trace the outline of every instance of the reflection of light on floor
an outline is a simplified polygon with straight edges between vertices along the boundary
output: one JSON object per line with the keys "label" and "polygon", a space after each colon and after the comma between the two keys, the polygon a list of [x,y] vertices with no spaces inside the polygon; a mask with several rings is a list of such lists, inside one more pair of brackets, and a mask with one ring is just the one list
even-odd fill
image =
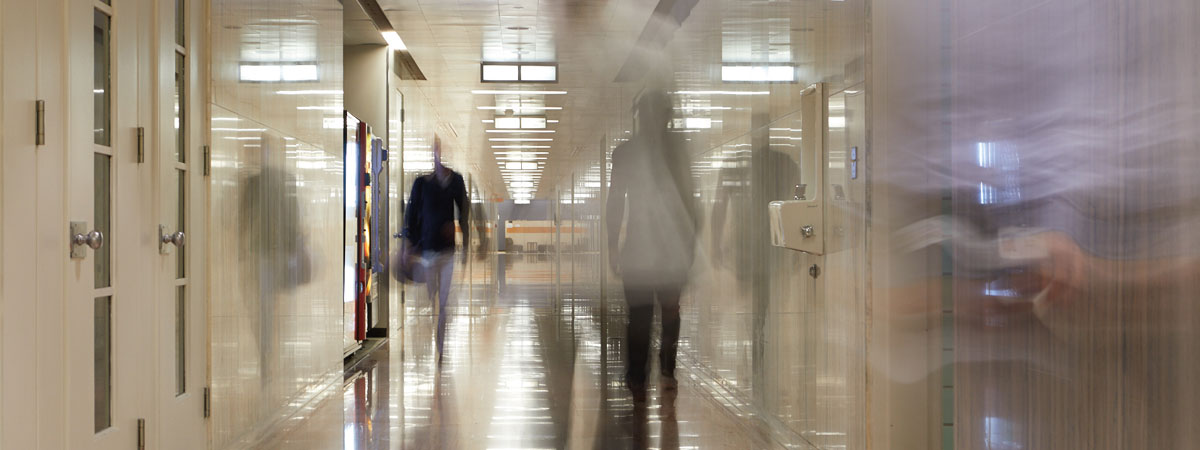
{"label": "reflection of light on floor", "polygon": [[508,319],[506,342],[501,359],[497,384],[495,406],[488,434],[489,449],[512,448],[529,448],[539,442],[554,442],[554,423],[549,414],[549,391],[546,384],[547,374],[543,359],[537,350],[538,346],[535,341],[537,332],[532,310],[527,300],[517,300]]}

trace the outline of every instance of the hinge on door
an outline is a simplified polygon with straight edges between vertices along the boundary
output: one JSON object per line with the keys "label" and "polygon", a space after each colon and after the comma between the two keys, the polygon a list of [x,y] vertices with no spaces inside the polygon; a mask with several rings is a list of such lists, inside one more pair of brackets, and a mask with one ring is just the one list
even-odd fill
{"label": "hinge on door", "polygon": [[137,141],[136,145],[137,153],[136,155],[137,159],[137,163],[145,163],[145,128],[140,126],[136,128]]}
{"label": "hinge on door", "polygon": [[139,418],[137,422],[137,450],[145,450],[146,446],[145,427],[145,419]]}
{"label": "hinge on door", "polygon": [[45,144],[45,100],[37,100],[35,107],[35,145],[40,146]]}
{"label": "hinge on door", "polygon": [[211,173],[211,155],[210,146],[204,145],[202,148],[203,159],[202,163],[203,167],[202,170],[203,176],[208,177]]}
{"label": "hinge on door", "polygon": [[211,393],[209,387],[203,387],[203,417],[208,419],[211,415]]}

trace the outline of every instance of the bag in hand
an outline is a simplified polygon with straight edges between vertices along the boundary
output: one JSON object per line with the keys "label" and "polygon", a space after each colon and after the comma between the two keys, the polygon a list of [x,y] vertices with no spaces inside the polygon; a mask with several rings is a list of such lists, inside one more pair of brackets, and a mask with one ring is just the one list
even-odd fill
{"label": "bag in hand", "polygon": [[407,239],[401,239],[401,248],[394,252],[391,258],[391,262],[393,277],[397,280],[403,283],[415,282],[420,283],[425,281],[424,272],[419,256]]}

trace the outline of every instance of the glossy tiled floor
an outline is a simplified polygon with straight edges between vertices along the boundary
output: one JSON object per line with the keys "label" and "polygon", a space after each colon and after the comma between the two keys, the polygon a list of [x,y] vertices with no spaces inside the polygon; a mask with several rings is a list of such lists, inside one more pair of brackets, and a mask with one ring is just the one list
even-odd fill
{"label": "glossy tiled floor", "polygon": [[410,308],[402,338],[394,338],[349,373],[342,391],[329,394],[299,416],[289,420],[260,449],[414,449],[691,448],[772,448],[758,431],[723,408],[694,383],[687,368],[679,368],[680,387],[676,393],[661,391],[652,385],[645,405],[636,405],[621,383],[623,323],[619,308],[598,308],[596,300],[554,301],[549,284],[524,282],[505,285],[491,301],[471,301],[471,307],[453,308],[448,322],[446,352],[440,367],[434,356],[432,317],[428,308]]}

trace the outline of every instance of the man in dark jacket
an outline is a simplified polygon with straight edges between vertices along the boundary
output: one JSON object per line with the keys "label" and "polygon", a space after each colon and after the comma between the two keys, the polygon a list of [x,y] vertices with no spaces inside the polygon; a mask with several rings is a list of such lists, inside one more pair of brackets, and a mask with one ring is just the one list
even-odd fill
{"label": "man in dark jacket", "polygon": [[464,180],[461,175],[442,164],[442,153],[440,137],[435,136],[433,148],[434,171],[415,180],[411,190],[409,203],[405,212],[405,236],[410,247],[421,253],[429,298],[438,300],[438,318],[436,340],[439,362],[441,358],[444,343],[446,308],[452,283],[453,255],[455,248],[455,222],[454,212],[456,205],[458,210],[458,224],[463,240],[463,264],[467,259],[467,250],[469,246],[469,204]]}

